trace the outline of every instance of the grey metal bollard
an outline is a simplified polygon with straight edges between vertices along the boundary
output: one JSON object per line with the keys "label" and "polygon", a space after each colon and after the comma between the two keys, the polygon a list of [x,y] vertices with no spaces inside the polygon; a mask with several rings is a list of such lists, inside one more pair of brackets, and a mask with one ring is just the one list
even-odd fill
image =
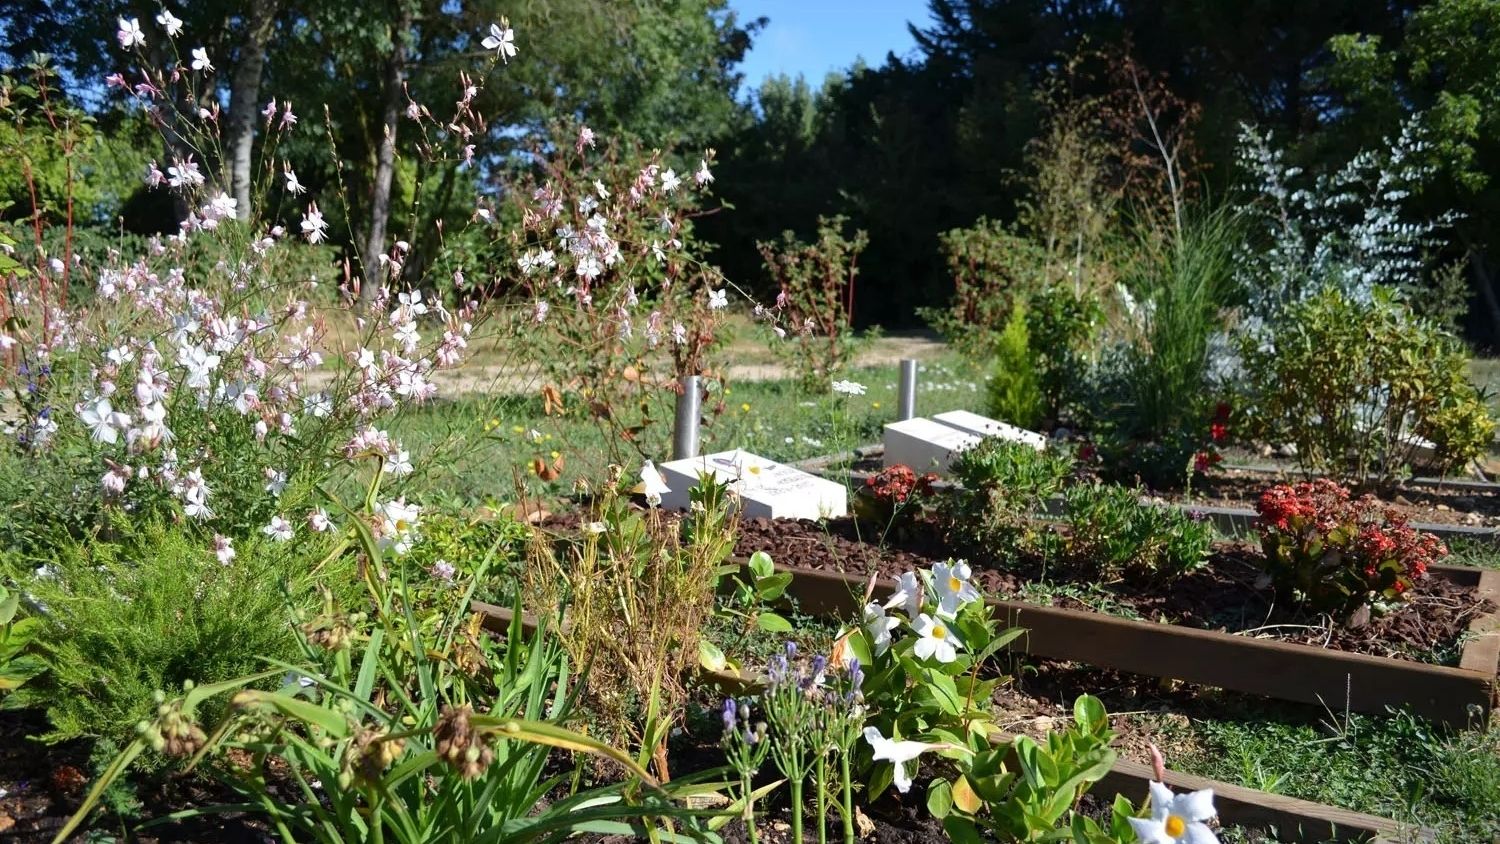
{"label": "grey metal bollard", "polygon": [[679,380],[681,391],[676,401],[673,440],[673,460],[679,460],[698,456],[699,448],[699,427],[701,416],[700,376],[682,376]]}
{"label": "grey metal bollard", "polygon": [[898,393],[898,407],[897,420],[902,421],[911,419],[916,417],[916,386],[918,362],[914,359],[902,359],[900,363]]}

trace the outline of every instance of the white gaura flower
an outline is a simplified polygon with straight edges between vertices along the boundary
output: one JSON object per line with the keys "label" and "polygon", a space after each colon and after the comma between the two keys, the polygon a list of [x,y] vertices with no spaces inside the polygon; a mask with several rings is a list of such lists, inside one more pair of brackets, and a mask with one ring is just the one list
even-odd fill
{"label": "white gaura flower", "polygon": [[169,37],[175,38],[183,29],[183,21],[175,16],[168,10],[164,10],[155,16],[156,21],[166,32]]}
{"label": "white gaura flower", "polygon": [[714,178],[706,160],[700,160],[700,166],[694,175],[694,180],[698,186],[702,186],[713,181]]}
{"label": "white gaura flower", "polygon": [[196,71],[213,71],[214,67],[210,60],[205,48],[194,48],[191,52],[192,59],[191,64],[192,69]]}
{"label": "white gaura flower", "polygon": [[261,529],[262,533],[277,542],[289,541],[293,536],[293,529],[291,523],[280,515],[276,515],[271,518],[270,522]]}
{"label": "white gaura flower", "polygon": [[662,173],[661,180],[661,185],[664,192],[668,193],[672,193],[680,186],[681,182],[680,178],[673,169],[668,169]]}
{"label": "white gaura flower", "polygon": [[264,486],[264,490],[274,496],[280,496],[285,489],[288,481],[287,474],[283,471],[270,467],[266,467],[263,472],[266,482]]}
{"label": "white gaura flower", "polygon": [[327,224],[318,208],[316,203],[311,203],[300,224],[301,228],[309,243],[317,244],[326,238]]}
{"label": "white gaura flower", "polygon": [[866,394],[867,390],[865,386],[856,382],[845,380],[833,381],[832,389],[835,393],[853,396],[862,396]]}
{"label": "white gaura flower", "polygon": [[144,47],[146,43],[144,34],[139,25],[137,18],[129,18],[119,17],[118,22],[118,29],[116,36],[121,47],[128,50],[134,47]]}
{"label": "white gaura flower", "polygon": [[931,743],[906,740],[896,740],[885,738],[875,726],[864,728],[864,738],[872,748],[874,762],[887,761],[893,763],[894,773],[893,781],[898,791],[904,793],[908,791],[912,783],[911,773],[907,770],[906,763],[916,760],[923,753],[936,750],[964,750],[959,746],[946,743]]}
{"label": "white gaura flower", "polygon": [[898,578],[896,590],[885,604],[886,610],[900,605],[910,620],[916,618],[920,610],[925,594],[925,588],[919,576],[914,572],[905,572]]}
{"label": "white gaura flower", "polygon": [[496,50],[499,57],[506,62],[517,55],[517,48],[515,42],[515,33],[504,17],[499,24],[490,24],[488,35],[481,41],[481,45],[487,50]]}
{"label": "white gaura flower", "polygon": [[870,603],[865,606],[863,613],[863,626],[870,639],[874,655],[883,654],[890,647],[893,629],[900,625],[900,620],[886,614],[885,608],[875,603]]}
{"label": "white gaura flower", "polygon": [[235,559],[236,553],[230,538],[219,534],[215,534],[214,541],[215,551],[215,555],[218,561],[222,565],[227,565]]}
{"label": "white gaura flower", "polygon": [[410,458],[409,450],[399,449],[389,460],[385,470],[394,477],[400,477],[409,475],[415,470]]}
{"label": "white gaura flower", "polygon": [[299,195],[305,192],[306,188],[300,182],[294,170],[287,164],[284,168],[285,187],[288,192],[294,195]]}
{"label": "white gaura flower", "polygon": [[920,637],[913,649],[913,654],[920,659],[932,659],[939,663],[950,663],[956,660],[959,643],[955,635],[944,620],[921,612],[911,626]]}
{"label": "white gaura flower", "polygon": [[118,442],[120,432],[130,426],[130,418],[125,414],[114,411],[108,398],[101,397],[80,406],[78,413],[85,426],[89,428],[91,439],[97,442],[112,444]]}
{"label": "white gaura flower", "polygon": [[328,531],[332,529],[333,525],[327,511],[323,508],[318,508],[309,513],[307,520],[309,528],[315,532],[319,533]]}
{"label": "white gaura flower", "polygon": [[644,460],[640,475],[641,481],[633,488],[632,492],[643,494],[651,507],[659,506],[662,500],[662,495],[671,492],[664,477],[651,460]]}
{"label": "white gaura flower", "polygon": [[727,295],[727,289],[722,288],[718,290],[710,290],[709,299],[709,307],[716,310],[724,308],[728,306]]}
{"label": "white gaura flower", "polygon": [[954,617],[963,606],[980,598],[980,594],[970,582],[971,568],[964,560],[950,564],[939,563],[933,566],[933,583],[938,596],[939,603],[938,612],[949,617]]}
{"label": "white gaura flower", "polygon": [[1204,822],[1215,816],[1212,788],[1176,795],[1164,783],[1153,781],[1149,783],[1151,814],[1150,819],[1128,818],[1140,844],[1219,844],[1217,837]]}

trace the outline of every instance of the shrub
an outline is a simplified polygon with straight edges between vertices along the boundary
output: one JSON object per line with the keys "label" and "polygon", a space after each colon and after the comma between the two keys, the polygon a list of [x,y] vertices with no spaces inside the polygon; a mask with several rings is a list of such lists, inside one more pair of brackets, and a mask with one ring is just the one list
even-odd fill
{"label": "shrub", "polygon": [[1259,528],[1266,567],[1279,596],[1315,612],[1332,612],[1346,615],[1366,606],[1379,610],[1405,599],[1414,581],[1425,576],[1429,566],[1447,556],[1448,550],[1436,536],[1411,529],[1400,515],[1386,509],[1369,495],[1352,501],[1347,490],[1326,478],[1292,485],[1277,485],[1265,491],[1258,500]]}
{"label": "shrub", "polygon": [[949,531],[962,542],[997,553],[1007,550],[1032,550],[1038,534],[1030,521],[1041,513],[1045,500],[1058,493],[1072,472],[1074,462],[1071,453],[1050,448],[1039,451],[1031,446],[992,436],[984,439],[955,458],[950,471],[963,488],[942,499],[940,514]]}
{"label": "shrub", "polygon": [[816,242],[803,244],[789,231],[784,233],[780,242],[757,242],[765,271],[778,291],[774,311],[757,307],[757,315],[771,319],[776,337],[771,348],[790,367],[804,387],[820,388],[848,367],[857,348],[852,325],[858,258],[868,244],[868,235],[862,230],[856,230],[851,238],[844,235],[845,217],[819,218]]}
{"label": "shrub", "polygon": [[1206,564],[1214,535],[1211,525],[1174,508],[1143,503],[1138,491],[1114,485],[1088,484],[1070,487],[1064,495],[1065,517],[1069,530],[1065,545],[1066,558],[1070,566],[1106,578],[1124,578],[1137,581],[1166,581]]}
{"label": "shrub", "polygon": [[1042,394],[1046,417],[1056,421],[1080,395],[1087,375],[1087,352],[1093,344],[1096,328],[1101,316],[1100,306],[1095,299],[1081,296],[1061,283],[1032,295],[1028,301],[1026,320],[1031,357]]}
{"label": "shrub", "polygon": [[[288,601],[294,609],[305,609],[315,602],[308,562],[317,552],[303,543],[278,544],[262,538],[243,540],[228,565],[219,563],[213,547],[182,528],[160,523],[131,528],[121,518],[112,525],[114,537],[92,536],[58,547],[53,561],[31,572],[14,554],[5,563],[30,600],[45,610],[38,645],[49,672],[16,693],[17,703],[45,709],[52,726],[45,740],[106,739],[124,746],[134,737],[135,723],[154,714],[153,693],[191,680],[213,682],[264,668],[266,658],[287,659],[298,653],[293,625],[287,621]],[[348,565],[336,560],[321,572],[335,583],[350,580]]]}
{"label": "shrub", "polygon": [[1297,448],[1297,462],[1306,473],[1328,473],[1359,483],[1371,476],[1378,483],[1388,483],[1420,458],[1424,438],[1435,446],[1427,461],[1431,467],[1446,472],[1460,467],[1482,454],[1493,436],[1494,424],[1485,407],[1483,395],[1466,378],[1466,356],[1458,341],[1435,325],[1417,317],[1387,290],[1379,289],[1365,302],[1331,289],[1293,306],[1264,336],[1247,338],[1243,345],[1244,375],[1249,426],[1256,436],[1272,442],[1289,442]]}
{"label": "shrub", "polygon": [[1017,304],[996,342],[994,367],[987,389],[987,407],[993,416],[1023,428],[1034,429],[1040,426],[1046,411],[1045,402],[1030,342],[1025,305]]}
{"label": "shrub", "polygon": [[982,217],[972,228],[949,230],[940,236],[941,247],[954,283],[953,301],[946,309],[929,308],[920,312],[930,325],[971,360],[982,360],[990,353],[999,334],[1010,318],[1016,302],[1041,285],[1046,260],[1044,250],[1034,242],[1001,223]]}

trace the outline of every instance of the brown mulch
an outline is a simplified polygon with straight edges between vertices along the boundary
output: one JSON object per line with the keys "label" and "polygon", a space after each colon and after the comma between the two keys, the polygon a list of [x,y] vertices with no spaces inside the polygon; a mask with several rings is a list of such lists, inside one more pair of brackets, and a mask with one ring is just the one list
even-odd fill
{"label": "brown mulch", "polygon": [[[1244,542],[1219,544],[1206,567],[1174,579],[1168,585],[1143,585],[1124,582],[1075,584],[1098,589],[1125,614],[1199,628],[1252,635],[1358,653],[1427,662],[1454,662],[1471,619],[1493,608],[1487,601],[1475,601],[1473,590],[1434,576],[1420,580],[1407,604],[1355,628],[1277,605],[1273,592],[1260,576],[1258,549]],[[1045,574],[1033,563],[994,560],[950,546],[934,526],[924,523],[888,535],[848,518],[828,522],[743,520],[736,550],[740,555],[765,550],[780,564],[797,568],[893,578],[906,571],[956,557],[966,557],[973,566],[976,585],[987,594],[1004,597],[1019,595],[1024,584],[1041,580]],[[1094,610],[1087,602],[1059,595],[1056,606]],[[1050,572],[1053,582],[1065,582],[1065,572]]]}

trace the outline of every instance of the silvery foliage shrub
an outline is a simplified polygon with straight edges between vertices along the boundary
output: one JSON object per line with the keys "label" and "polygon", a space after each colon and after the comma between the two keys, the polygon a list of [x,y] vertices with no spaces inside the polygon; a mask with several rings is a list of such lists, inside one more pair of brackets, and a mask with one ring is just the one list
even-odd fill
{"label": "silvery foliage shrub", "polygon": [[1238,156],[1251,196],[1245,207],[1251,234],[1236,255],[1236,277],[1248,294],[1248,313],[1253,325],[1273,321],[1287,307],[1331,287],[1356,301],[1368,301],[1377,285],[1407,294],[1423,288],[1428,255],[1438,243],[1436,234],[1458,218],[1452,211],[1429,220],[1413,220],[1404,206],[1436,174],[1419,116],[1409,119],[1383,150],[1362,150],[1336,171],[1312,176],[1286,161],[1286,151],[1274,144],[1272,134],[1242,124]]}

